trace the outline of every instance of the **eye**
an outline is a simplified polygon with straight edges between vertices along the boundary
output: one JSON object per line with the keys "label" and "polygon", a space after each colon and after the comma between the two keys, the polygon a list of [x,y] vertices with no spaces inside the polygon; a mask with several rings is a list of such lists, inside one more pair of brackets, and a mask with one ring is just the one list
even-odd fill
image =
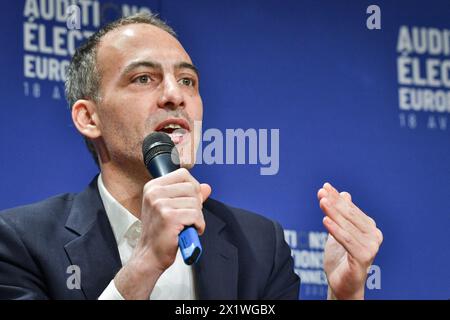
{"label": "eye", "polygon": [[179,83],[186,86],[194,86],[195,83],[193,79],[187,78],[183,78],[179,80]]}
{"label": "eye", "polygon": [[147,75],[141,75],[139,76],[132,81],[135,82],[139,84],[147,84],[151,82],[151,78]]}

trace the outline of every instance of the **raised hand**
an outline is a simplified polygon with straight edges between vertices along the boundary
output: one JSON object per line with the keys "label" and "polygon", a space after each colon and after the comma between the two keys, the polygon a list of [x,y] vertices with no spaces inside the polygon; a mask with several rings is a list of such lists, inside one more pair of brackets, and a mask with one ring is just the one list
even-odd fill
{"label": "raised hand", "polygon": [[329,233],[329,237],[325,246],[324,261],[324,268],[327,276],[329,287],[329,298],[342,299],[364,299],[364,294],[365,283],[367,276],[367,271],[375,257],[383,240],[382,232],[377,227],[375,221],[358,208],[352,201],[350,193],[344,192],[339,193],[331,184],[325,183],[323,187],[318,192],[318,196],[320,207],[325,215],[323,222]]}

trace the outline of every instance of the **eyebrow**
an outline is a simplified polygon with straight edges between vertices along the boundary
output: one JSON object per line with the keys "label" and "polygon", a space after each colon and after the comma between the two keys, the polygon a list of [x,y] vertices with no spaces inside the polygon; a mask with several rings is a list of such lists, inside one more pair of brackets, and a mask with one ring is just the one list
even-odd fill
{"label": "eyebrow", "polygon": [[197,68],[192,64],[187,62],[181,62],[176,65],[175,64],[175,69],[189,69],[193,71],[199,79],[199,72]]}
{"label": "eyebrow", "polygon": [[155,62],[149,61],[135,61],[126,66],[123,72],[122,71],[122,75],[125,75],[137,68],[142,67],[147,67],[161,70],[162,68],[161,64]]}
{"label": "eyebrow", "polygon": [[[125,75],[137,68],[142,67],[154,68],[155,69],[162,70],[162,65],[159,63],[151,61],[144,60],[142,61],[136,61],[131,63],[127,66],[125,68],[123,72],[122,71],[122,75]],[[174,67],[176,69],[188,69],[193,70],[199,79],[199,72],[197,68],[192,64],[187,62],[179,62],[181,63],[177,63]]]}

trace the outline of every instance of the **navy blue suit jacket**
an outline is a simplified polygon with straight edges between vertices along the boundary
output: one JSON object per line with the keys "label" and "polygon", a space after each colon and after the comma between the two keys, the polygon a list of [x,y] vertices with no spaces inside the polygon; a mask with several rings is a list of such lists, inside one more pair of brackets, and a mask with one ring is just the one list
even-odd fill
{"label": "navy blue suit jacket", "polygon": [[[95,178],[85,190],[78,194],[63,194],[35,204],[11,209],[0,212],[0,299],[97,299],[122,266],[116,242],[99,194]],[[199,261],[194,267],[198,298],[203,299],[297,299],[300,282],[298,277],[293,271],[293,263],[288,246],[284,240],[282,229],[279,224],[260,216],[240,209],[232,208],[212,199],[208,199],[204,204],[204,214],[207,228],[201,238],[204,251]],[[73,269],[68,269],[73,264],[80,268],[80,289],[73,286]]]}

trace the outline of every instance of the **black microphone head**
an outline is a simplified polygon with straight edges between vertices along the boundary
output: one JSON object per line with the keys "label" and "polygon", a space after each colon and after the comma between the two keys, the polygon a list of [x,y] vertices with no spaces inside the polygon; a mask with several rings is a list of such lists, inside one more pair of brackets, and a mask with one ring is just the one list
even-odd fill
{"label": "black microphone head", "polygon": [[155,157],[160,154],[165,153],[172,154],[172,157],[177,157],[173,159],[179,162],[179,158],[177,150],[174,144],[169,135],[163,132],[154,132],[145,137],[143,142],[142,149],[144,162],[147,168],[148,168],[150,161]]}

